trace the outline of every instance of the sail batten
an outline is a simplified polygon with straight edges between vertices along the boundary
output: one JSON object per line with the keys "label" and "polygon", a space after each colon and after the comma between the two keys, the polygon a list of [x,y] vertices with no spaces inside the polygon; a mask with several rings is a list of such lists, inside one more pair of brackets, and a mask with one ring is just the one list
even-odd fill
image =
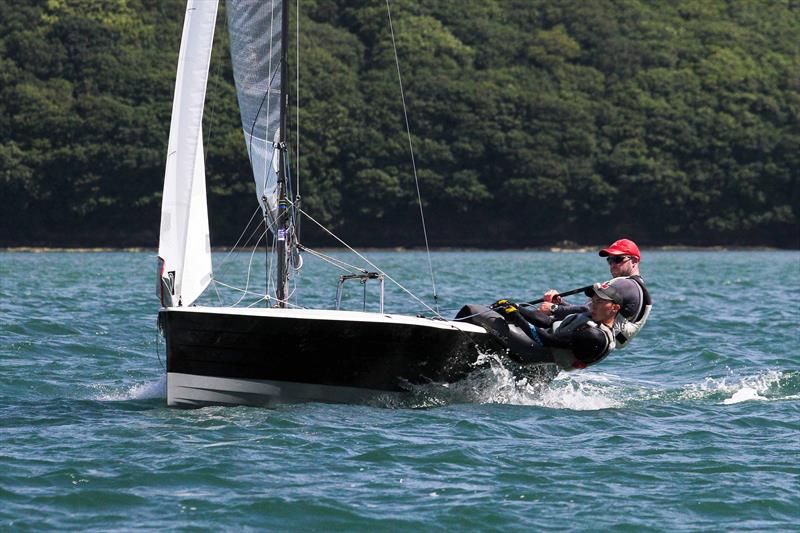
{"label": "sail batten", "polygon": [[162,201],[161,225],[159,243],[159,256],[163,261],[164,275],[170,277],[171,298],[161,300],[166,305],[189,305],[197,299],[210,282],[212,274],[202,135],[202,122],[212,45],[218,4],[217,0],[190,0],[187,4],[177,71]]}

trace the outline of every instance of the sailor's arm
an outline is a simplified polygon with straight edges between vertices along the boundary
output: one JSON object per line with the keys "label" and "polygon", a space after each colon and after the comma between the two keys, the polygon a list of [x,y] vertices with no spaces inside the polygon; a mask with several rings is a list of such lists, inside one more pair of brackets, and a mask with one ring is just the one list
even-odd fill
{"label": "sailor's arm", "polygon": [[585,305],[581,306],[577,305],[572,305],[567,303],[563,303],[556,306],[551,307],[551,312],[553,317],[557,320],[563,320],[567,316],[571,314],[578,314],[591,311],[590,310],[589,306]]}
{"label": "sailor's arm", "polygon": [[544,313],[553,316],[555,320],[562,320],[567,316],[571,314],[577,314],[589,311],[589,306],[582,306],[572,305],[560,298],[558,291],[554,289],[550,289],[544,293],[544,302],[540,305],[539,310]]}

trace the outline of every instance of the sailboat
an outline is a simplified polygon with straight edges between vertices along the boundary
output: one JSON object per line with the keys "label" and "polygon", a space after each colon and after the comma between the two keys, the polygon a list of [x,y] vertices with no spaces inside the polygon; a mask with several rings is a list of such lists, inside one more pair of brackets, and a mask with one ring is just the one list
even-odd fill
{"label": "sailboat", "polygon": [[[167,402],[169,406],[194,407],[213,404],[270,406],[278,403],[311,401],[360,402],[385,394],[403,394],[416,384],[459,380],[472,370],[481,348],[492,342],[483,327],[463,322],[383,313],[383,290],[379,312],[347,311],[337,310],[307,309],[289,304],[286,280],[301,263],[296,228],[298,209],[291,196],[287,148],[288,74],[288,5],[280,0],[229,0],[226,7],[232,59],[244,137],[255,180],[256,194],[265,223],[275,241],[277,269],[274,296],[265,297],[266,307],[207,307],[195,303],[214,279],[206,195],[202,120],[218,4],[217,0],[188,0],[179,55],[163,191],[158,261],[159,326],[166,342]],[[384,272],[365,272],[357,276],[364,283],[371,279],[384,280]],[[341,276],[339,287],[349,277]]]}

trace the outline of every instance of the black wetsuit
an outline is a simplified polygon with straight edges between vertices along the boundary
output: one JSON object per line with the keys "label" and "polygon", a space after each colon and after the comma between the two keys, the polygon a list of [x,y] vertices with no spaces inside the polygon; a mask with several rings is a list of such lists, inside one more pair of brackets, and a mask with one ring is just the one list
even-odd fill
{"label": "black wetsuit", "polygon": [[[510,353],[516,359],[523,363],[555,363],[553,355],[547,347],[538,344],[532,339],[530,327],[525,320],[521,319],[524,324],[520,325],[512,316],[510,319],[486,306],[471,304],[463,306],[456,316],[455,320],[461,320],[481,326],[501,343]],[[519,327],[514,329],[510,328],[509,323]]]}
{"label": "black wetsuit", "polygon": [[562,324],[572,321],[574,328],[566,328],[562,331],[554,331],[553,326],[556,321],[554,317],[537,310],[524,308],[511,312],[500,313],[488,307],[476,305],[467,305],[460,310],[456,318],[482,326],[508,349],[511,356],[524,364],[539,363],[556,363],[553,349],[563,349],[571,351],[578,363],[572,367],[581,368],[598,361],[607,355],[615,347],[608,328],[608,334],[601,330],[600,326],[591,321],[588,312],[577,313],[563,319]]}

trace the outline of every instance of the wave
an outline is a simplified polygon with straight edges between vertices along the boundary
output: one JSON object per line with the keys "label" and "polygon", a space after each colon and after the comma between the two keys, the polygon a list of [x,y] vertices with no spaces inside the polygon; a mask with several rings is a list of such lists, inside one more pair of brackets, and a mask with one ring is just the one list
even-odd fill
{"label": "wave", "polygon": [[519,371],[497,356],[488,355],[481,363],[491,363],[460,382],[448,384],[432,384],[413,387],[414,398],[410,402],[394,403],[392,407],[431,407],[462,402],[525,405],[578,411],[612,409],[655,404],[667,404],[699,401],[730,405],[751,401],[788,401],[800,399],[800,371],[760,370],[753,374],[733,373],[720,377],[704,377],[700,382],[669,386],[591,370],[576,372],[556,372],[520,377]]}
{"label": "wave", "polygon": [[800,371],[791,371],[766,370],[754,375],[740,375],[732,373],[728,376],[720,377],[706,377],[701,383],[685,385],[680,396],[685,399],[695,400],[700,399],[721,400],[721,404],[728,405],[749,401],[779,401],[800,399]]}
{"label": "wave", "polygon": [[119,388],[98,385],[94,387],[99,389],[99,393],[93,399],[101,401],[117,401],[140,400],[166,398],[166,375],[164,374],[154,381],[145,382]]}
{"label": "wave", "polygon": [[624,402],[618,393],[618,387],[612,384],[612,377],[601,374],[570,374],[560,371],[553,365],[540,365],[523,368],[496,354],[483,354],[476,363],[480,368],[472,372],[464,379],[454,383],[433,383],[422,385],[408,385],[410,394],[402,398],[381,398],[378,404],[384,407],[401,408],[427,408],[460,403],[532,405],[559,409],[594,410],[622,407]]}

